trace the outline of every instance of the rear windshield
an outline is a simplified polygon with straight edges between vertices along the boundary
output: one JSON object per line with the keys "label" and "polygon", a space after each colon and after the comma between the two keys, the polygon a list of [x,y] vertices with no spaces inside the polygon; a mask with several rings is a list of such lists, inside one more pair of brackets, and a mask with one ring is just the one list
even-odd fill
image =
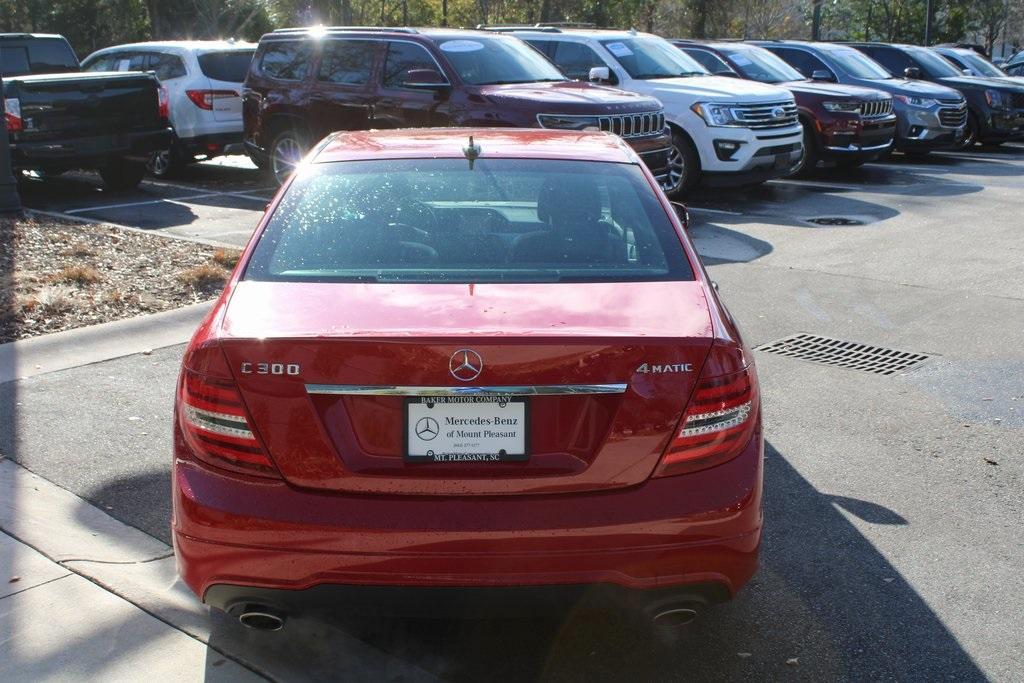
{"label": "rear windshield", "polygon": [[201,70],[206,77],[215,80],[239,83],[243,82],[247,73],[255,50],[233,50],[231,51],[208,52],[198,55],[197,59]]}
{"label": "rear windshield", "polygon": [[0,75],[10,76],[32,74],[71,72],[78,70],[78,61],[69,44],[62,38],[39,38],[27,40],[21,44],[10,44],[0,48]]}
{"label": "rear windshield", "polygon": [[471,170],[465,158],[343,162],[311,166],[301,171],[271,219],[251,258],[244,279],[282,281],[455,283],[610,282],[693,280],[693,274],[674,228],[638,167],[630,164],[544,160],[478,159]]}

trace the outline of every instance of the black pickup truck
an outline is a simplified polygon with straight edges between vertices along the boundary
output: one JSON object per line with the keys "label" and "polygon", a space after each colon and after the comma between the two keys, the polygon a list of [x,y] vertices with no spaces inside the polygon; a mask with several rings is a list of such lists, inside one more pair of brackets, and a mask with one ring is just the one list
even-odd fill
{"label": "black pickup truck", "polygon": [[3,79],[4,112],[11,145],[12,164],[15,172],[32,171],[44,176],[55,175],[74,168],[98,169],[106,188],[117,190],[129,189],[139,184],[145,171],[145,160],[151,151],[167,147],[172,135],[167,119],[165,97],[156,76],[148,73],[78,73],[79,63],[70,45],[62,36],[35,34],[0,34],[0,75]]}

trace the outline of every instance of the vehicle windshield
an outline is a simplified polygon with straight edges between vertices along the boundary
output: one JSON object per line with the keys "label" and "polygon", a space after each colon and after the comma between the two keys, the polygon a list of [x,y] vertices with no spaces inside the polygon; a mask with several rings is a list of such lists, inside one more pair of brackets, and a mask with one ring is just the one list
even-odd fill
{"label": "vehicle windshield", "polygon": [[802,74],[776,55],[765,49],[756,47],[749,47],[737,48],[729,47],[720,50],[729,57],[733,67],[748,79],[766,83],[777,83],[793,81],[807,80]]}
{"label": "vehicle windshield", "polygon": [[636,36],[638,37],[602,40],[601,43],[631,77],[640,80],[708,75],[709,72],[693,59],[674,46],[663,39],[651,36]]}
{"label": "vehicle windshield", "polygon": [[254,54],[255,50],[232,50],[226,51],[206,52],[198,55],[197,59],[201,70],[205,76],[213,80],[241,83],[244,81]]}
{"label": "vehicle windshield", "polygon": [[977,74],[981,76],[1003,78],[1006,74],[989,61],[972,50],[961,52],[956,52],[956,59],[961,62],[968,68],[972,70]]}
{"label": "vehicle windshield", "polygon": [[310,282],[511,283],[606,282],[692,280],[694,276],[672,224],[638,166],[629,164],[549,160],[479,159],[472,166],[462,157],[450,159],[416,159],[315,164],[300,170],[257,245],[244,277],[248,280]]}
{"label": "vehicle windshield", "polygon": [[835,62],[853,77],[868,80],[888,80],[894,77],[877,62],[857,50],[850,48],[829,50],[829,54]]}
{"label": "vehicle windshield", "polygon": [[439,41],[438,46],[463,81],[472,85],[491,85],[568,80],[560,71],[535,50],[517,39],[511,38],[473,36],[473,39],[449,39]]}
{"label": "vehicle windshield", "polygon": [[943,57],[931,50],[930,49],[911,49],[910,52],[914,58],[921,66],[925,74],[933,78],[956,77],[963,76],[964,74]]}

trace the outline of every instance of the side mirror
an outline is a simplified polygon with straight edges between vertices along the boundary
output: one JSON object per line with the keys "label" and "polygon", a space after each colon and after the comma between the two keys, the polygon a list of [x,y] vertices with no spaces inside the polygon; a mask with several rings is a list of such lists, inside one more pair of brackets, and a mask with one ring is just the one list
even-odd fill
{"label": "side mirror", "polygon": [[589,70],[588,79],[590,82],[603,83],[608,83],[612,82],[612,75],[609,67],[605,66],[601,67],[593,67]]}
{"label": "side mirror", "polygon": [[434,90],[444,90],[449,89],[450,85],[443,75],[432,69],[411,69],[406,72],[402,86],[408,88]]}
{"label": "side mirror", "polygon": [[832,73],[826,70],[822,69],[813,71],[811,76],[811,80],[815,81],[828,82],[834,82],[835,78]]}
{"label": "side mirror", "polygon": [[688,211],[683,203],[672,202],[671,203],[680,222],[682,223],[684,230],[688,231],[690,220]]}
{"label": "side mirror", "polygon": [[916,67],[907,67],[904,71],[904,76],[908,79],[918,79],[922,76],[920,70]]}

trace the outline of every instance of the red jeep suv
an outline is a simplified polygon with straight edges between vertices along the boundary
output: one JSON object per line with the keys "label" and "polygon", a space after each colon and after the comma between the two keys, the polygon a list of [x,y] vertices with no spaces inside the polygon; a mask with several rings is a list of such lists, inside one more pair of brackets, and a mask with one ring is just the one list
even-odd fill
{"label": "red jeep suv", "polygon": [[307,28],[278,30],[262,37],[245,83],[243,109],[246,148],[253,161],[282,181],[314,143],[333,131],[417,127],[503,127],[607,130],[623,137],[658,175],[666,170],[669,141],[661,103],[656,99],[568,79],[539,53],[516,38],[479,31],[444,29],[363,28],[357,29]]}
{"label": "red jeep suv", "polygon": [[273,200],[224,291],[185,352],[177,393],[174,425],[173,534],[180,575],[202,600],[257,628],[279,628],[291,613],[332,609],[439,613],[477,607],[488,615],[567,597],[574,604],[609,601],[638,608],[658,625],[690,620],[704,604],[730,598],[755,572],[760,541],[763,443],[758,383],[751,355],[710,282],[676,212],[636,153],[615,135],[599,132],[479,128],[375,131],[334,134],[306,158]]}

